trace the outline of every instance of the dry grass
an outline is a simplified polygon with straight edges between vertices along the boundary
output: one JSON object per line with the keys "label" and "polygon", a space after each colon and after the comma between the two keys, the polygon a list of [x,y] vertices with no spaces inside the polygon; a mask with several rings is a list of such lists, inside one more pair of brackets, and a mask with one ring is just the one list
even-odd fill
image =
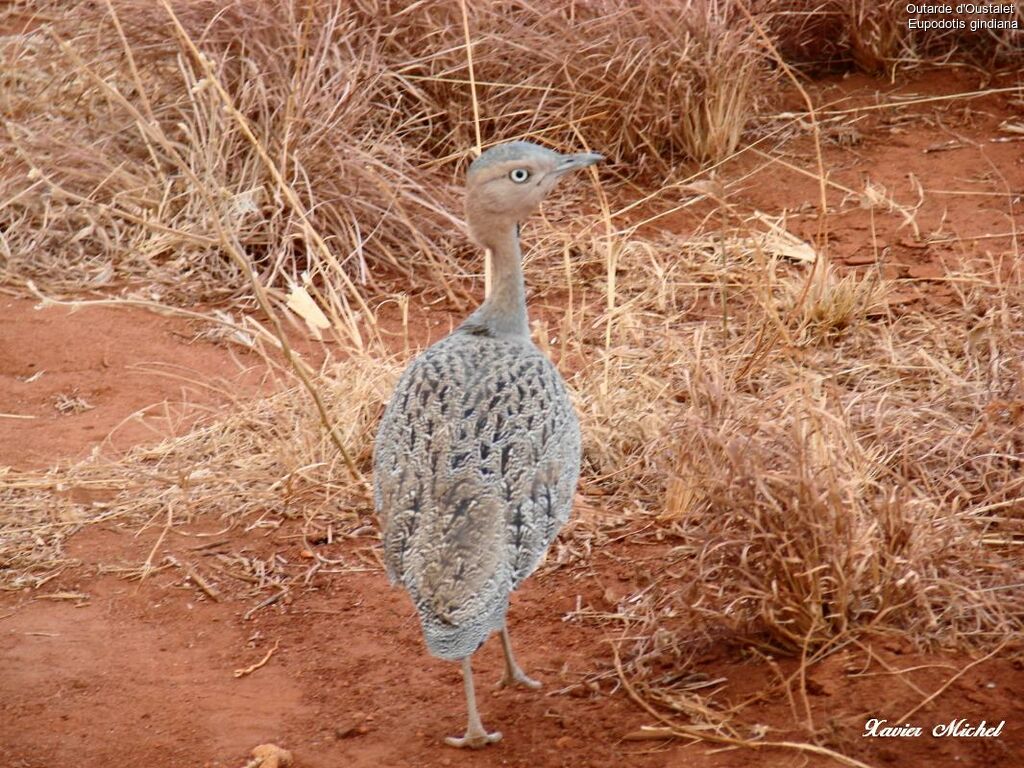
{"label": "dry grass", "polygon": [[[156,444],[137,447],[115,461],[99,453],[83,462],[42,473],[7,470],[0,477],[0,503],[5,511],[0,526],[4,568],[0,569],[0,590],[42,585],[69,564],[62,551],[65,538],[87,522],[115,519],[131,525],[180,526],[202,517],[245,528],[279,525],[283,520],[329,522],[340,535],[365,525],[362,521],[371,510],[362,486],[349,481],[345,465],[323,429],[319,415],[299,386],[291,386],[272,396],[253,402],[237,403],[225,417],[211,419],[180,436],[171,435]],[[395,362],[362,356],[320,371],[319,388],[331,418],[359,468],[368,472],[375,424],[401,369]]]}
{"label": "dry grass", "polygon": [[[874,275],[837,277],[820,266],[799,303],[810,265],[797,267],[750,246],[758,237],[727,238],[729,325],[691,316],[677,299],[703,299],[721,313],[721,236],[682,249],[674,237],[627,250],[620,269],[640,276],[642,260],[672,257],[678,270],[618,283],[629,312],[619,316],[617,338],[630,344],[613,358],[609,399],[600,397],[604,371],[581,371],[572,382],[586,396],[582,406],[591,482],[605,481],[606,504],[623,515],[609,524],[661,549],[644,567],[644,584],[609,610],[582,609],[574,618],[621,628],[616,671],[595,672],[594,681],[614,677],[663,724],[636,738],[683,737],[764,747],[765,737],[743,705],[729,706],[692,658],[725,639],[758,652],[799,657],[803,670],[858,638],[882,633],[902,635],[921,648],[997,648],[1024,629],[1024,585],[1018,550],[1024,538],[1024,393],[1021,361],[1024,357],[1021,274],[1007,282],[998,259],[974,259],[948,277],[960,287],[958,304],[936,312],[903,308],[892,283]],[[824,736],[809,725],[804,737],[821,744]],[[803,690],[801,681],[787,680],[779,689]],[[589,338],[592,351],[601,345],[596,328]]]}
{"label": "dry grass", "polygon": [[[1010,14],[910,14],[907,10],[909,3],[893,0],[784,0],[772,4],[771,25],[780,42],[780,46],[789,59],[814,68],[840,68],[852,65],[869,73],[884,74],[924,64],[951,63],[973,65],[984,71],[1018,66],[1024,51],[1024,17],[1018,4]],[[1017,30],[1007,26],[970,28],[971,20],[987,22],[1011,22],[1016,18]],[[923,21],[946,22],[946,26],[910,27],[911,18]],[[964,29],[949,26],[949,21],[964,21]]]}
{"label": "dry grass", "polygon": [[[149,298],[180,302],[238,294],[246,276],[224,251],[235,246],[251,259],[266,285],[284,287],[306,271],[324,289],[347,276],[373,291],[394,276],[412,284],[427,266],[443,294],[460,306],[467,296],[456,279],[465,275],[450,212],[458,208],[452,182],[470,147],[471,102],[459,2],[357,6],[346,3],[178,4],[176,13],[188,38],[168,33],[167,12],[156,6],[121,1],[73,8],[41,5],[44,23],[28,35],[7,40],[3,53],[0,149],[14,161],[0,180],[4,269],[9,278],[31,278],[55,290],[89,287],[104,291],[144,280]],[[514,4],[502,12],[481,5],[470,17],[484,142],[523,135],[556,144],[601,146],[610,156],[633,163],[634,179],[648,169],[663,174],[678,159],[718,160],[735,149],[765,90],[767,71],[750,34],[738,32],[731,1],[707,1],[665,10],[656,4],[608,2],[575,10],[562,4]],[[354,297],[328,294],[325,298],[343,320]],[[332,258],[311,241],[313,232],[331,244]]]}
{"label": "dry grass", "polygon": [[[844,0],[840,3],[845,13],[851,53],[857,66],[868,72],[885,72],[931,60],[963,60],[987,69],[1015,65],[1024,51],[1024,10],[1018,4],[1010,14],[984,13],[950,17],[942,14],[907,14],[907,4],[889,0],[880,3],[863,0]],[[972,28],[971,23],[994,23],[1003,25],[1015,21],[1018,29],[1002,26],[994,28],[982,26]],[[924,22],[936,22],[933,27],[911,28],[908,21],[912,18]],[[964,29],[942,27],[942,21],[961,20],[965,25]]]}
{"label": "dry grass", "polygon": [[[4,47],[3,152],[17,162],[0,181],[8,272],[51,286],[121,287],[129,278],[143,278],[156,298],[181,302],[236,294],[246,278],[224,251],[233,244],[255,264],[265,285],[284,287],[306,270],[322,285],[337,284],[340,271],[365,284],[389,270],[408,276],[414,255],[421,263],[444,258],[453,232],[448,211],[455,207],[450,185],[418,172],[429,156],[403,137],[401,112],[386,106],[403,98],[375,48],[361,43],[352,16],[340,4],[319,6],[314,16],[302,4],[233,6],[218,14],[213,3],[182,4],[179,20],[208,58],[198,61],[185,40],[174,35],[165,10],[138,2],[107,7],[84,4]],[[332,244],[333,260],[317,250],[312,231]],[[343,313],[352,296],[329,296]],[[248,126],[259,147],[245,133]]]}
{"label": "dry grass", "polygon": [[[577,136],[619,160],[663,172],[679,159],[718,160],[735,150],[742,131],[753,116],[769,75],[752,32],[737,21],[740,17],[735,0],[689,0],[671,5],[604,0],[585,4],[513,2],[499,7],[476,4],[470,19],[484,143],[514,135],[534,135],[549,141],[575,143]],[[400,46],[408,64],[396,68],[398,76],[416,83],[435,117],[425,126],[441,157],[471,144],[472,115],[467,97],[466,56],[450,30],[458,28],[458,4],[440,3],[419,15],[400,10],[393,17],[397,31],[387,42]],[[366,23],[379,24],[381,8],[392,9],[391,3],[380,3]],[[436,56],[418,53],[426,39],[438,48]]]}
{"label": "dry grass", "polygon": [[[39,15],[32,33],[5,39],[0,70],[0,149],[7,160],[0,182],[0,268],[9,280],[33,279],[53,290],[120,290],[177,303],[237,296],[246,288],[245,271],[225,252],[235,248],[253,262],[264,285],[284,291],[309,272],[338,324],[374,325],[344,281],[353,280],[367,293],[414,283],[464,308],[471,273],[452,212],[458,210],[457,179],[475,134],[460,2],[416,3],[178,3],[176,13],[189,40],[173,32],[163,6],[124,1],[68,5],[39,1],[25,6]],[[777,84],[769,56],[735,0],[684,0],[672,5],[604,0],[585,4],[514,2],[497,7],[473,4],[469,17],[482,141],[529,137],[559,146],[598,146],[616,161],[628,163],[630,182],[670,177],[682,161],[715,162],[731,154]],[[851,48],[869,70],[927,58],[936,46],[906,40],[893,2],[883,14],[853,2],[832,4],[751,4],[783,50]],[[957,36],[944,44],[965,53],[997,38],[978,32],[973,49]],[[1007,55],[1019,53],[1019,40],[1007,33],[993,46]],[[839,37],[823,20],[840,18]],[[423,285],[424,267],[435,277]]]}

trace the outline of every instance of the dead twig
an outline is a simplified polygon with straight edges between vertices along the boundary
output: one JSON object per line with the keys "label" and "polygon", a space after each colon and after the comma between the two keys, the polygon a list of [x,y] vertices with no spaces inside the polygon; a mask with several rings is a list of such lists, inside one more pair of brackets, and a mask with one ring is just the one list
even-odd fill
{"label": "dead twig", "polygon": [[911,717],[921,709],[932,702],[946,690],[957,680],[973,668],[978,665],[997,655],[1011,641],[1007,639],[989,653],[982,657],[970,663],[953,675],[941,686],[934,692],[895,721],[901,723],[908,722]]}
{"label": "dead twig", "polygon": [[190,564],[183,564],[171,555],[165,559],[186,571],[186,578],[196,584],[209,598],[215,602],[220,602],[221,596],[218,590]]}
{"label": "dead twig", "polygon": [[640,734],[645,738],[686,738],[696,742],[704,741],[757,750],[775,748],[814,754],[830,758],[841,764],[850,768],[873,768],[870,765],[827,748],[807,743],[784,741],[756,741],[727,736],[693,726],[680,726],[654,709],[636,690],[624,672],[617,645],[613,644],[615,668],[620,681],[630,698],[651,715],[664,724],[663,728],[645,728],[641,731],[631,734],[634,739]]}
{"label": "dead twig", "polygon": [[234,678],[240,678],[248,675],[266,665],[277,650],[279,646],[279,640],[276,640],[273,646],[267,652],[261,660],[248,667],[235,670],[233,674]]}
{"label": "dead twig", "polygon": [[277,602],[288,593],[288,589],[284,588],[260,602],[244,614],[243,620],[249,620],[258,610],[271,605]]}

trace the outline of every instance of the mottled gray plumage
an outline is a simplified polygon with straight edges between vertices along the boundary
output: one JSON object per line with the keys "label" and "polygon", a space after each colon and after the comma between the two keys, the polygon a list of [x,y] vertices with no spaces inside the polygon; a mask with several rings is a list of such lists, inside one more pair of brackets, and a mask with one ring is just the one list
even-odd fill
{"label": "mottled gray plumage", "polygon": [[579,470],[580,440],[578,422],[561,377],[549,360],[528,339],[493,336],[468,323],[421,355],[405,372],[385,413],[377,439],[375,465],[377,504],[383,520],[385,560],[391,579],[407,587],[420,615],[428,648],[434,655],[453,660],[472,654],[492,632],[503,628],[510,592],[536,568],[557,532],[568,518]]}
{"label": "mottled gray plumage", "polygon": [[560,156],[557,152],[533,143],[525,141],[511,141],[492,147],[472,161],[469,168],[470,173],[478,172],[484,168],[509,161],[510,159],[514,162],[525,155],[549,158],[555,163]]}
{"label": "mottled gray plumage", "polygon": [[489,149],[470,166],[467,183],[467,222],[475,240],[492,251],[494,284],[492,294],[456,331],[421,354],[403,374],[381,420],[375,446],[374,467],[375,502],[383,529],[384,557],[390,579],[408,589],[420,617],[428,649],[440,658],[463,660],[470,720],[465,738],[448,740],[454,746],[482,746],[501,737],[482,730],[476,710],[469,659],[492,632],[501,631],[507,662],[506,681],[536,686],[516,665],[505,625],[510,592],[537,567],[558,531],[568,519],[579,473],[580,435],[577,418],[561,375],[529,338],[517,223],[530,214],[565,172],[597,162],[599,154],[564,155],[528,142],[514,142]]}

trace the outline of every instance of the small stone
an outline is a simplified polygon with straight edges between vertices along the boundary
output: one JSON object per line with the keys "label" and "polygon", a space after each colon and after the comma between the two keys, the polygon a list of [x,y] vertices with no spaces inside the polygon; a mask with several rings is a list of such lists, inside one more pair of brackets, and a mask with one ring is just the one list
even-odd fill
{"label": "small stone", "polygon": [[344,722],[336,727],[334,732],[336,739],[343,739],[350,738],[368,733],[370,729],[365,722],[367,718],[366,714],[361,712],[355,713]]}
{"label": "small stone", "polygon": [[939,264],[929,263],[931,264],[923,264],[911,265],[908,269],[908,274],[910,278],[922,280],[937,279],[944,277],[945,271],[943,267]]}
{"label": "small stone", "polygon": [[283,749],[273,744],[264,744],[256,747],[251,751],[253,757],[261,760],[261,768],[288,768],[292,765],[293,759],[291,752]]}
{"label": "small stone", "polygon": [[863,266],[875,264],[877,261],[877,257],[872,254],[852,254],[844,258],[843,260],[847,266]]}

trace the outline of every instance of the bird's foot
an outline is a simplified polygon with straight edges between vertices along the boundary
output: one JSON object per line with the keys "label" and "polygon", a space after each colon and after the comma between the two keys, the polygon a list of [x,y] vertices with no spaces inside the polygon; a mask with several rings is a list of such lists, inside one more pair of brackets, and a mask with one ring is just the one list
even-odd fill
{"label": "bird's foot", "polygon": [[463,737],[446,737],[445,742],[447,745],[458,748],[480,749],[485,747],[492,743],[496,743],[502,739],[502,734],[498,732],[489,733],[481,727],[475,728],[470,726]]}
{"label": "bird's foot", "polygon": [[505,673],[499,682],[496,687],[499,688],[511,687],[517,685],[533,690],[537,690],[542,687],[542,683],[526,675],[522,670],[517,667],[506,667]]}

